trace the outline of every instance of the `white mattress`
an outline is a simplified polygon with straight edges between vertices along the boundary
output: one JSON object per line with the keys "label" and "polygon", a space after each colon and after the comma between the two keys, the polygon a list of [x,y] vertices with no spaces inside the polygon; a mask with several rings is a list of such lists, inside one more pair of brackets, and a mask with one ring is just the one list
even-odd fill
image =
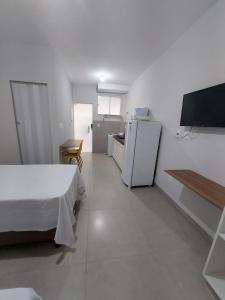
{"label": "white mattress", "polygon": [[36,294],[33,289],[29,288],[16,288],[14,289],[10,289],[0,290],[0,300],[44,300]]}
{"label": "white mattress", "polygon": [[63,244],[69,246],[74,242],[74,237],[73,226],[75,222],[75,218],[73,212],[73,206],[76,200],[81,200],[84,195],[85,190],[83,181],[78,168],[74,165],[0,165],[0,232],[15,231],[46,231],[56,227],[55,242],[58,244]]}

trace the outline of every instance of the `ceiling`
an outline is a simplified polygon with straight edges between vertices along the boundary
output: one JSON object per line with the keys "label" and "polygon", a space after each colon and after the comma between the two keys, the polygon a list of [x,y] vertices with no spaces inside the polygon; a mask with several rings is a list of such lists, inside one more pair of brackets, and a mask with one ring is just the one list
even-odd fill
{"label": "ceiling", "polygon": [[210,7],[217,0],[0,0],[0,42],[7,41],[15,41],[35,44],[50,45],[58,49],[62,56],[69,77],[73,82],[93,83],[97,81],[98,74],[105,73],[107,81],[118,83],[130,83],[156,59]]}

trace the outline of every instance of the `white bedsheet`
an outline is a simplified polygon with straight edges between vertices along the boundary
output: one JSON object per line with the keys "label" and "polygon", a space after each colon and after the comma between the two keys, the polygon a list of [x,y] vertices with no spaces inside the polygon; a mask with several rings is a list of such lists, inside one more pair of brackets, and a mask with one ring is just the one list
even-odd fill
{"label": "white bedsheet", "polygon": [[85,193],[84,184],[77,166],[73,165],[0,165],[0,232],[15,231],[45,231],[56,227],[55,242],[58,244],[63,244],[69,246],[74,242],[74,237],[73,226],[75,222],[75,218],[73,212],[73,206],[76,200],[82,200]]}
{"label": "white bedsheet", "polygon": [[10,289],[0,290],[0,300],[44,300],[36,294],[33,289],[29,288],[16,288],[14,289]]}

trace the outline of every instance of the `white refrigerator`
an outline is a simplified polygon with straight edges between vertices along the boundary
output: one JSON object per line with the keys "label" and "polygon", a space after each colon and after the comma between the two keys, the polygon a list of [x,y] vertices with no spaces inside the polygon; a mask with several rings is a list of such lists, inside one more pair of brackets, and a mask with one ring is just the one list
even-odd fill
{"label": "white refrigerator", "polygon": [[137,186],[150,186],[153,184],[158,150],[161,131],[161,125],[159,122],[155,122],[135,120],[127,121],[125,141],[125,146],[122,171],[122,175],[121,176],[123,181],[128,187]]}

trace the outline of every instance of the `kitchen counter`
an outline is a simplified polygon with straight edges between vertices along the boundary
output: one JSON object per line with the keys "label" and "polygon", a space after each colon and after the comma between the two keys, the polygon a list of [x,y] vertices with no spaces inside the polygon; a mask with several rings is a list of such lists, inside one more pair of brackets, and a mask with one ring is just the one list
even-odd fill
{"label": "kitchen counter", "polygon": [[114,135],[114,137],[113,138],[117,140],[120,144],[124,145],[125,141],[125,138],[123,138],[118,135]]}

